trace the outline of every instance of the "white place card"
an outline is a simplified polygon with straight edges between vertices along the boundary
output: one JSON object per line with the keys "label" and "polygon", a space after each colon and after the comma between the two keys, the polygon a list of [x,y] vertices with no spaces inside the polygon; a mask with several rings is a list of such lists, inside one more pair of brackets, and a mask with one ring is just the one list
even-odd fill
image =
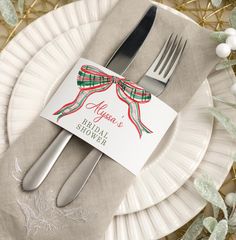
{"label": "white place card", "polygon": [[116,161],[134,174],[137,175],[161,140],[164,135],[178,114],[171,108],[159,99],[131,81],[97,64],[86,59],[81,58],[66,78],[43,110],[41,116],[62,127],[95,147]]}

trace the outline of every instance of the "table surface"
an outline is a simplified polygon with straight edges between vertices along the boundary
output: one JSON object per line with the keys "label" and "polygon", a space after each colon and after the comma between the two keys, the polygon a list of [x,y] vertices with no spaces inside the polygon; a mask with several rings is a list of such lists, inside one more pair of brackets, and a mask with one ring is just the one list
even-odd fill
{"label": "table surface", "polygon": [[[216,30],[220,30],[224,29],[228,27],[228,19],[230,11],[231,11],[236,3],[232,3],[229,1],[225,1],[223,5],[219,8],[213,8],[209,0],[161,0],[157,2],[160,2],[174,8],[187,15],[201,25],[209,29]],[[71,2],[71,0],[25,0],[25,7],[24,12],[21,17],[18,12],[19,22],[15,27],[11,27],[4,22],[0,15],[0,51],[4,48],[9,41],[20,31],[26,26],[39,17],[52,10]],[[233,166],[220,191],[224,195],[228,193],[236,190],[236,184],[235,186],[236,176],[236,166]],[[179,239],[183,234],[187,228],[188,224],[174,233],[162,239],[163,240],[172,240]],[[236,56],[232,55],[232,58],[236,58]],[[204,211],[209,211],[208,207]],[[232,240],[235,239],[233,236]]]}

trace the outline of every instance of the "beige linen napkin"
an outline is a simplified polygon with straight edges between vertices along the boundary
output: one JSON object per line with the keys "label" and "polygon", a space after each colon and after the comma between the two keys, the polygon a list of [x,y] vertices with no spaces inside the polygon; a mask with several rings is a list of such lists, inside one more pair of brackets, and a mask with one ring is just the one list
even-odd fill
{"label": "beige linen napkin", "polygon": [[[37,191],[28,193],[21,190],[20,181],[27,170],[54,139],[61,129],[48,121],[38,117],[34,122],[24,133],[8,150],[0,161],[0,240],[23,240],[27,239],[40,240],[54,240],[58,239],[77,240],[97,240],[101,239],[115,212],[135,176],[107,156],[103,156],[80,196],[70,205],[59,210],[55,204],[57,194],[64,181],[78,164],[90,151],[92,147],[74,136],[65,149],[47,178]],[[154,26],[132,65],[124,75],[135,82],[141,78],[157,55],[161,47],[171,33],[178,33],[188,40],[188,44],[181,61],[170,83],[160,98],[178,111],[179,111],[191,97],[215,65],[218,60],[215,54],[215,43],[211,40],[208,31],[194,24],[163,9],[158,9],[157,16]],[[111,54],[125,37],[129,34],[151,4],[148,0],[120,0],[104,21],[92,41],[82,56],[104,65]]]}

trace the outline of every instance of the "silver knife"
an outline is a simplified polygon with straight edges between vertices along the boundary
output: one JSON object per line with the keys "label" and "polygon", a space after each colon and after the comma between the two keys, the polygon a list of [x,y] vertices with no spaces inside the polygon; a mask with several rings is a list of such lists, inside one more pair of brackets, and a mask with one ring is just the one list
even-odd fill
{"label": "silver knife", "polygon": [[[156,6],[151,6],[148,10],[135,28],[131,33],[124,41],[121,45],[115,52],[110,59],[106,65],[106,67],[121,75],[125,72],[133,60],[137,53],[147,36],[154,22],[157,10]],[[37,189],[45,179],[54,165],[60,155],[72,136],[74,136],[71,133],[65,130],[62,130],[55,139],[46,150],[27,172],[23,180],[22,185],[22,189],[25,191],[31,191]],[[86,166],[86,171],[80,176],[82,184],[78,185],[77,192],[71,195],[75,195],[72,200],[76,197],[86,183],[91,173],[95,167],[102,155],[102,153],[96,149],[92,151],[92,153],[87,156],[81,164],[82,167]],[[91,154],[95,160],[96,158],[96,162],[90,162],[87,160],[91,159]],[[60,199],[58,197],[58,202]]]}

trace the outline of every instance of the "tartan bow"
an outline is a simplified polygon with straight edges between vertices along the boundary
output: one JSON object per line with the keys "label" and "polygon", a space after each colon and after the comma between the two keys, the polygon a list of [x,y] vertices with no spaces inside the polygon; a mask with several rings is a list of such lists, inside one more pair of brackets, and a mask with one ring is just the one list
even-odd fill
{"label": "tartan bow", "polygon": [[139,104],[149,102],[151,99],[151,94],[141,87],[127,79],[114,76],[107,74],[99,69],[93,66],[89,65],[83,65],[79,71],[77,79],[77,84],[80,88],[79,93],[73,101],[66,104],[59,109],[52,115],[58,115],[57,121],[63,117],[79,110],[83,105],[89,96],[94,93],[106,91],[112,84],[116,84],[116,93],[120,100],[124,102],[128,105],[128,116],[130,120],[136,128],[141,139],[143,131],[147,133],[153,133],[141,121]]}

